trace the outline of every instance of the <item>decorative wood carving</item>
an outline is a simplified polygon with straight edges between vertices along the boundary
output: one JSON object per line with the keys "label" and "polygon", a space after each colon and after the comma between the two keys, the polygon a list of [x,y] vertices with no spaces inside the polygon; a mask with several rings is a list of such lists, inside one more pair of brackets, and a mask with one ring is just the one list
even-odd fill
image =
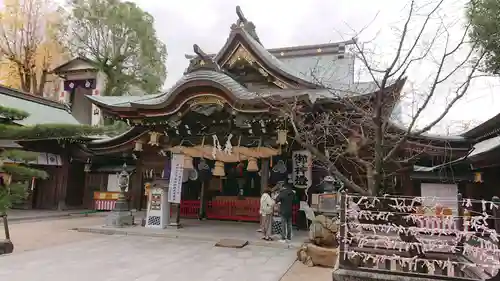
{"label": "decorative wood carving", "polygon": [[228,62],[228,66],[231,67],[235,65],[235,63],[241,60],[243,60],[250,64],[250,65],[254,63],[256,61],[255,59],[250,53],[247,49],[240,45],[241,46],[238,46],[234,53],[232,55]]}

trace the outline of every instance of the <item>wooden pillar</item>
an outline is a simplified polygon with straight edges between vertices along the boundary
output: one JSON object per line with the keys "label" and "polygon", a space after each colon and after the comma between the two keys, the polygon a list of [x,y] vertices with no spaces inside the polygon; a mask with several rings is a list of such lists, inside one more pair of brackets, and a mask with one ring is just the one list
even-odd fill
{"label": "wooden pillar", "polygon": [[263,192],[265,187],[267,187],[269,182],[269,173],[270,169],[269,165],[270,163],[270,159],[268,158],[264,158],[262,159],[261,160],[261,195]]}
{"label": "wooden pillar", "polygon": [[132,197],[131,203],[130,204],[132,209],[140,210],[142,206],[141,205],[141,204],[143,197],[142,174],[143,176],[143,163],[141,158],[140,158],[136,161],[136,165],[134,175],[133,175],[130,187],[130,193]]}
{"label": "wooden pillar", "polygon": [[69,172],[71,163],[71,158],[69,155],[67,146],[63,146],[61,158],[62,162],[62,167],[59,169],[57,174],[58,178],[56,187],[57,209],[60,210],[65,210],[66,208],[67,187],[68,187]]}
{"label": "wooden pillar", "polygon": [[400,177],[401,181],[401,186],[402,190],[401,191],[402,195],[409,196],[413,196],[415,195],[414,188],[413,189],[414,184],[410,176],[411,171],[409,170],[402,172]]}

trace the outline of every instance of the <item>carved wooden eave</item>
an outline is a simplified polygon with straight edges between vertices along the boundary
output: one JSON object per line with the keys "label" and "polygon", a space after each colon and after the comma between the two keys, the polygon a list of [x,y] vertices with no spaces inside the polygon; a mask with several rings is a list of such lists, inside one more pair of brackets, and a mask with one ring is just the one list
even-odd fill
{"label": "carved wooden eave", "polygon": [[130,119],[135,118],[142,118],[152,116],[166,116],[174,114],[189,104],[192,100],[207,97],[220,100],[237,112],[250,113],[265,112],[269,109],[256,94],[249,91],[244,87],[225,74],[212,71],[200,70],[186,75],[166,93],[152,97],[144,97],[143,101],[130,102],[126,105],[121,105],[117,106],[103,102],[99,97],[87,96],[93,103],[99,107],[106,113]]}
{"label": "carved wooden eave", "polygon": [[134,145],[134,141],[139,139],[144,136],[149,132],[149,128],[138,126],[134,126],[129,130],[120,135],[113,137],[105,139],[95,140],[86,144],[86,149],[93,154],[107,154],[115,152],[119,152],[129,150]]}

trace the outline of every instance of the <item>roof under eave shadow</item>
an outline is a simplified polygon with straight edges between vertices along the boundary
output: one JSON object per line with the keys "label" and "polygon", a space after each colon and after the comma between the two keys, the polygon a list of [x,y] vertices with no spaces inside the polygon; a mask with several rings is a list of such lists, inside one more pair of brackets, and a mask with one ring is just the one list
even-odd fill
{"label": "roof under eave shadow", "polygon": [[473,145],[473,148],[469,154],[468,157],[469,160],[474,160],[474,159],[484,155],[497,149],[500,148],[500,136],[497,136],[490,138],[477,143]]}

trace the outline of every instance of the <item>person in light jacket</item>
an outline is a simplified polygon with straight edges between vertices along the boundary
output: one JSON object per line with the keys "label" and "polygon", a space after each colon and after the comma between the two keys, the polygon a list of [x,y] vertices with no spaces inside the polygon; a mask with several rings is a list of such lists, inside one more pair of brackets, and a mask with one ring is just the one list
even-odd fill
{"label": "person in light jacket", "polygon": [[270,194],[271,190],[267,187],[266,187],[261,197],[260,202],[260,211],[262,218],[262,228],[264,236],[263,239],[269,241],[273,240],[272,239],[271,237],[272,233],[273,208],[275,203],[273,199],[271,198]]}

